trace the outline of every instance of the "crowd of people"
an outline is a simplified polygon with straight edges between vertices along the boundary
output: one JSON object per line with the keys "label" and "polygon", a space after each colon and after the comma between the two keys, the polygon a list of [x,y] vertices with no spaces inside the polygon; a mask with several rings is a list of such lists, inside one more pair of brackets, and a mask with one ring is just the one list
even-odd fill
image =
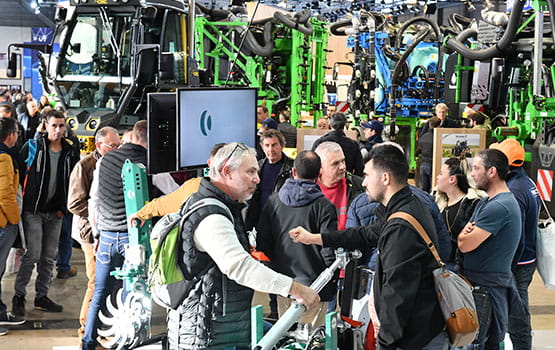
{"label": "crowd of people", "polygon": [[[449,342],[431,273],[438,265],[414,227],[404,220],[389,217],[396,212],[409,212],[425,229],[447,266],[472,282],[481,329],[471,348],[497,349],[508,331],[515,349],[531,349],[532,343],[527,291],[535,269],[535,237],[540,201],[535,185],[522,169],[525,152],[518,140],[509,139],[474,154],[470,164],[467,157],[447,159],[442,165],[433,190],[430,181],[420,181],[418,186],[408,185],[409,166],[402,146],[382,140],[383,125],[375,119],[361,124],[366,138],[362,145],[345,135],[346,115],[337,112],[330,115],[331,130],[314,142],[312,150],[300,150],[293,160],[283,152],[291,138],[287,136],[288,114],[284,112],[279,123],[268,117],[268,108],[258,108],[259,130],[256,149],[234,142],[214,145],[208,158],[209,176],[187,180],[174,192],[153,200],[132,216],[126,214],[121,170],[126,159],[146,165],[147,121],[137,121],[123,145],[116,129],[107,126],[96,132],[95,151],[80,160],[78,143],[65,125],[64,113],[26,96],[4,93],[0,108],[0,206],[0,278],[4,272],[7,255],[17,238],[27,247],[16,279],[11,311],[0,300],[0,326],[22,324],[26,309],[26,292],[33,270],[37,268],[35,308],[48,312],[62,312],[63,306],[47,297],[55,262],[58,258],[58,279],[76,275],[67,258],[65,233],[79,242],[83,251],[88,282],[79,316],[81,349],[94,349],[103,340],[98,335],[100,309],[104,311],[106,297],[113,292],[115,280],[111,272],[123,265],[129,225],[142,225],[146,219],[174,212],[188,199],[191,204],[207,196],[221,202],[224,207],[209,205],[198,210],[186,220],[182,228],[180,266],[195,278],[192,290],[177,309],[168,311],[168,338],[171,348],[188,349],[219,348],[248,349],[250,345],[250,307],[254,290],[270,294],[271,318],[280,317],[294,299],[308,307],[298,324],[309,329],[323,324],[325,314],[338,308],[337,296],[343,276],[339,274],[318,294],[307,286],[334,261],[334,247],[363,250],[361,262],[374,271],[370,304],[377,349],[448,349]],[[423,150],[420,174],[431,178],[431,158],[424,152],[434,127],[455,127],[447,116],[446,106],[437,105],[437,117],[430,118],[420,138]]]}

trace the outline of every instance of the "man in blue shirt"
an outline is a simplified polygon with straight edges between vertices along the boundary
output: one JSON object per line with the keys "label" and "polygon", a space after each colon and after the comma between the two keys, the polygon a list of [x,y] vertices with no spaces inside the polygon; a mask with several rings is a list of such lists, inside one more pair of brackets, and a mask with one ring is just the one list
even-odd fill
{"label": "man in blue shirt", "polygon": [[491,144],[490,148],[497,149],[503,152],[508,158],[510,169],[507,179],[507,185],[519,204],[521,215],[521,234],[518,249],[513,261],[512,270],[516,281],[516,285],[523,303],[525,314],[525,318],[509,316],[509,332],[514,349],[530,350],[532,346],[532,340],[528,296],[528,288],[531,282],[536,266],[536,239],[540,200],[536,186],[521,167],[524,163],[525,150],[516,139],[509,138],[500,143]]}
{"label": "man in blue shirt", "polygon": [[463,266],[462,273],[475,287],[474,293],[480,324],[480,332],[474,343],[478,348],[498,349],[500,343],[504,338],[507,329],[509,309],[516,310],[522,308],[511,269],[511,265],[520,239],[521,229],[520,209],[513,195],[509,190],[505,181],[509,170],[508,159],[501,151],[493,149],[487,149],[479,152],[474,157],[471,175],[479,189],[486,191],[488,196],[479,202],[469,222],[458,236],[458,246],[463,255]]}

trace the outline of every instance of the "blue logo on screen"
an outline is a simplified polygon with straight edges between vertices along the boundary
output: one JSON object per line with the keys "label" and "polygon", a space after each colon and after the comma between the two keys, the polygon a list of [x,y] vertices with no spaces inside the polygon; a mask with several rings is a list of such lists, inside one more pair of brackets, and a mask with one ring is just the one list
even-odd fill
{"label": "blue logo on screen", "polygon": [[212,119],[211,115],[207,115],[207,110],[204,110],[201,115],[200,122],[200,126],[201,132],[204,136],[208,136],[208,131],[212,130],[211,129],[212,123]]}

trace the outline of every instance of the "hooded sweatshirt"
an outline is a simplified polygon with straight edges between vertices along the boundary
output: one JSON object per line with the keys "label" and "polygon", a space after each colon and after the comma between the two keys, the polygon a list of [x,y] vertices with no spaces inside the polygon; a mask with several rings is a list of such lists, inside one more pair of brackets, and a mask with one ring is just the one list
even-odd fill
{"label": "hooded sweatshirt", "polygon": [[[322,271],[334,261],[335,257],[332,249],[322,247],[315,245],[306,245],[293,242],[288,233],[293,227],[302,226],[311,232],[321,232],[337,228],[337,219],[335,207],[323,194],[318,186],[314,181],[297,179],[287,179],[280,191],[270,196],[263,209],[257,229],[257,249],[263,252],[270,258],[272,268],[279,272],[291,277],[296,281],[309,286]],[[321,301],[330,301],[335,289],[335,284],[331,281],[320,293]]]}

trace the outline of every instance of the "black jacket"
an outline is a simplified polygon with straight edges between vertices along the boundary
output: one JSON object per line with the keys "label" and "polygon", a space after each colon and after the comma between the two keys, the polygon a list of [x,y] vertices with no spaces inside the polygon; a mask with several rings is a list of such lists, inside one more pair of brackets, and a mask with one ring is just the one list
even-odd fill
{"label": "black jacket", "polygon": [[[168,332],[171,349],[218,349],[231,348],[235,346],[248,346],[250,341],[250,308],[253,292],[250,288],[240,285],[226,277],[220,270],[210,255],[197,249],[194,242],[193,233],[200,222],[207,216],[213,214],[221,214],[227,217],[224,209],[216,206],[207,206],[197,210],[185,221],[181,230],[182,240],[180,264],[185,275],[197,277],[198,281],[176,312],[169,312]],[[206,179],[202,179],[198,192],[191,195],[191,204],[205,197],[216,198],[228,207],[234,219],[234,226],[239,242],[246,251],[250,250],[248,239],[241,216],[241,211],[244,206],[231,198],[212,184]]]}
{"label": "black jacket", "polygon": [[28,176],[26,176],[27,170],[26,160],[29,152],[29,144],[27,143],[23,146],[19,154],[19,164],[20,180],[23,187],[24,184],[23,211],[31,212],[35,214],[39,212],[55,212],[59,210],[65,213],[69,182],[69,178],[74,165],[79,160],[74,157],[72,141],[66,138],[62,138],[62,152],[58,162],[55,166],[58,168],[57,177],[56,194],[47,204],[48,186],[51,168],[49,153],[49,142],[46,134],[39,134],[37,140],[37,147],[35,156]]}
{"label": "black jacket", "polygon": [[312,147],[313,152],[321,143],[328,141],[334,142],[338,143],[341,147],[344,153],[347,171],[359,176],[363,176],[363,171],[364,165],[362,159],[362,157],[358,143],[346,136],[342,130],[334,130],[317,139],[314,143]]}
{"label": "black jacket", "polygon": [[357,249],[362,246],[378,247],[378,258],[374,282],[374,294],[376,307],[381,326],[378,336],[378,349],[399,349],[408,350],[421,348],[444,329],[444,322],[437,298],[432,273],[433,269],[437,268],[437,263],[417,231],[406,221],[398,218],[386,221],[391,214],[400,211],[409,213],[420,222],[436,246],[438,241],[433,220],[429,212],[413,194],[407,185],[392,196],[387,206],[380,205],[376,210],[378,220],[370,226],[364,226],[348,229],[339,233],[331,231],[321,234],[325,247],[343,247],[347,249]]}
{"label": "black jacket", "polygon": [[[459,128],[460,126],[458,122],[456,120],[446,117],[446,119],[440,123],[440,128]],[[419,138],[420,137],[429,131],[429,124],[427,121],[422,128],[422,129],[419,134]]]}
{"label": "black jacket", "polygon": [[[310,285],[322,271],[332,263],[335,259],[334,251],[330,248],[322,248],[316,245],[306,245],[294,243],[289,236],[289,230],[300,225],[311,232],[319,232],[337,228],[337,218],[333,204],[325,198],[318,185],[313,181],[288,179],[278,193],[271,195],[263,208],[257,228],[257,249],[265,253],[271,260],[271,267],[276,271],[291,277],[296,281],[305,285]],[[334,283],[329,283],[320,293],[321,301],[330,301],[335,293],[336,287]]]}
{"label": "black jacket", "polygon": [[418,142],[419,149],[420,153],[419,155],[420,157],[421,163],[427,164],[431,164],[433,159],[433,150],[434,134],[433,129],[429,129],[426,133],[419,137]]}
{"label": "black jacket", "polygon": [[[262,210],[261,205],[261,192],[260,185],[258,185],[250,201],[249,200],[245,221],[247,230],[251,230],[258,222]],[[293,160],[282,153],[283,164],[274,183],[273,193],[278,192],[281,188],[287,179],[292,177]],[[267,161],[267,157],[258,161],[259,170],[257,175],[261,176],[262,170]]]}

